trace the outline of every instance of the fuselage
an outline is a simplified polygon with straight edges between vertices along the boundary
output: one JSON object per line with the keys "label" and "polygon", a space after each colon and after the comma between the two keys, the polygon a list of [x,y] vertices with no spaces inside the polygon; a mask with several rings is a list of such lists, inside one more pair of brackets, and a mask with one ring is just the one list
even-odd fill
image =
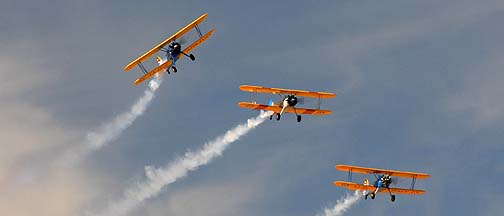
{"label": "fuselage", "polygon": [[388,175],[382,175],[374,182],[374,186],[378,188],[388,188],[390,186],[391,182],[391,177]]}
{"label": "fuselage", "polygon": [[167,54],[169,54],[171,58],[173,63],[175,63],[175,62],[178,57],[182,52],[182,45],[177,42],[173,42],[169,46],[168,45],[169,49]]}
{"label": "fuselage", "polygon": [[280,113],[281,116],[284,112],[286,108],[290,107],[294,107],[298,102],[298,100],[296,96],[294,95],[288,95],[284,97],[280,106],[282,109]]}

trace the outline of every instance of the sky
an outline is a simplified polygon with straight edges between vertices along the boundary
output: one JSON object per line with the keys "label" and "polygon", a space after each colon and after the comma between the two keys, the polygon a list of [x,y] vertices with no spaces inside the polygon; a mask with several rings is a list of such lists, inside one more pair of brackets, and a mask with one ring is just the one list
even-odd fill
{"label": "sky", "polygon": [[[504,209],[504,188],[500,181],[504,176],[503,146],[500,142],[504,137],[504,74],[501,70],[504,65],[504,29],[501,24],[504,14],[504,2],[496,0],[399,1],[395,0],[373,1],[211,1],[55,1],[4,0],[0,9],[0,100],[0,146],[0,215],[95,215],[123,197],[125,191],[145,180],[145,167],[162,168],[188,153],[192,152],[260,113],[239,108],[237,102],[251,100],[251,94],[238,90],[242,84],[318,91],[335,92],[338,97],[323,101],[322,108],[334,110],[330,116],[305,116],[299,124],[293,115],[285,115],[280,122],[267,120],[235,141],[217,158],[162,189],[157,195],[145,200],[125,215],[170,215],[318,215],[351,192],[331,185],[334,180],[346,180],[346,173],[334,170],[335,164],[344,164],[429,173],[432,178],[417,182],[416,187],[428,191],[422,196],[399,195],[393,204],[386,195],[373,200],[360,200],[347,211],[345,215],[499,215]],[[124,74],[125,65],[205,12],[210,15],[201,26],[203,31],[217,29],[213,37],[193,52],[197,61],[180,60],[176,76],[166,76],[147,107],[124,131],[101,147],[81,156],[77,162],[62,156],[89,143],[88,133],[99,131],[132,106],[149,91],[148,85],[134,86],[133,81],[141,75],[138,68]],[[316,107],[316,101],[306,99],[305,106]],[[262,94],[258,101],[266,103],[270,97]],[[398,186],[409,186],[409,180],[402,180]],[[354,181],[362,181],[363,177],[354,175]]]}

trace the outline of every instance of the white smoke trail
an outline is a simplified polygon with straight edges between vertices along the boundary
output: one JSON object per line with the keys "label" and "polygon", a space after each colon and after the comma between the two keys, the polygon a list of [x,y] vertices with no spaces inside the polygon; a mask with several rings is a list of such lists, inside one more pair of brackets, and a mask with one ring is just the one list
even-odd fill
{"label": "white smoke trail", "polygon": [[150,103],[153,99],[156,91],[162,83],[162,78],[149,80],[149,88],[145,90],[143,96],[138,99],[135,104],[133,104],[129,110],[116,116],[112,121],[104,123],[103,125],[96,130],[88,133],[86,139],[84,146],[79,146],[66,152],[60,159],[55,162],[59,165],[70,166],[79,162],[83,158],[90,153],[98,150],[119,137],[125,129],[127,129],[137,118],[143,114]]}
{"label": "white smoke trail", "polygon": [[91,132],[87,135],[87,145],[91,150],[95,150],[99,149],[111,141],[119,137],[122,132],[127,128],[140,116],[144,113],[147,107],[150,103],[154,97],[155,92],[161,84],[161,79],[154,79],[149,82],[149,89],[145,90],[143,96],[137,100],[137,101],[130,109],[130,110],[119,115],[113,120],[101,126],[97,131]]}
{"label": "white smoke trail", "polygon": [[125,215],[141,204],[147,199],[151,198],[157,195],[161,190],[165,186],[175,182],[179,179],[185,177],[189,171],[197,170],[200,166],[208,164],[215,158],[221,155],[226,148],[232,143],[238,140],[238,139],[263,122],[267,116],[272,114],[269,112],[261,112],[260,116],[247,120],[247,123],[241,124],[229,130],[222,136],[218,137],[214,140],[206,143],[200,150],[194,152],[192,151],[186,152],[184,156],[173,161],[166,166],[162,168],[157,169],[151,166],[145,166],[146,181],[139,183],[132,188],[126,191],[123,198],[108,205],[106,209],[100,213],[95,215],[112,216]]}
{"label": "white smoke trail", "polygon": [[355,190],[354,194],[346,194],[346,196],[341,199],[338,200],[334,207],[330,208],[326,207],[323,214],[318,214],[318,216],[340,216],[347,211],[358,201],[361,196],[361,194],[359,190]]}

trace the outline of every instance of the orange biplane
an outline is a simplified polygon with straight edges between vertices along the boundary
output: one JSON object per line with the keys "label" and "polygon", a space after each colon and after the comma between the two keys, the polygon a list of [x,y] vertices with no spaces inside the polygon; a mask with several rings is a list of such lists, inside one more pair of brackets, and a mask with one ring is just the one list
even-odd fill
{"label": "orange biplane", "polygon": [[[272,88],[259,86],[241,85],[240,90],[254,93],[253,98],[253,102],[239,102],[239,107],[259,110],[263,110],[274,111],[273,115],[270,116],[270,121],[276,114],[276,119],[280,120],[281,115],[284,113],[294,113],[297,118],[297,122],[301,121],[301,114],[320,115],[327,115],[333,112],[330,110],[321,110],[320,107],[321,103],[321,99],[333,98],[337,95],[333,93],[320,92],[316,92],[300,90],[283,89],[279,88]],[[256,93],[260,93],[277,94],[282,98],[280,102],[275,103],[270,99],[268,105],[262,104],[257,104],[255,100]],[[303,97],[318,98],[318,105],[317,109],[297,108],[295,107],[298,103],[303,101],[297,97]]]}
{"label": "orange biplane", "polygon": [[[335,186],[344,187],[351,190],[362,190],[365,200],[369,196],[374,200],[376,193],[382,193],[389,192],[391,200],[393,203],[395,200],[395,196],[393,193],[399,194],[420,195],[424,194],[426,192],[424,190],[420,190],[414,189],[416,179],[425,179],[430,177],[429,174],[410,172],[380,169],[345,165],[336,165],[336,169],[342,171],[348,172],[348,176],[349,182],[341,181],[335,181],[334,184]],[[351,182],[353,172],[363,174],[373,174],[376,179],[372,185],[370,184],[368,179],[364,179],[364,184],[360,184]],[[405,188],[391,188],[390,186],[395,180],[391,177],[411,178],[412,182],[409,189]]]}
{"label": "orange biplane", "polygon": [[[127,72],[138,65],[144,75],[136,80],[133,84],[138,85],[144,81],[155,75],[162,75],[157,73],[166,71],[170,75],[170,70],[175,73],[177,72],[177,68],[175,66],[176,61],[181,57],[181,54],[189,58],[193,61],[195,60],[195,56],[188,53],[206,41],[215,31],[214,29],[203,35],[198,25],[204,21],[207,17],[209,15],[205,13],[170,37],[136,59],[128,64],[124,69]],[[146,69],[142,62],[159,52],[163,52],[167,55],[165,59],[158,56],[157,59],[159,66],[150,71]],[[199,38],[182,51],[183,42],[181,37],[194,28],[198,32]],[[168,45],[168,49],[164,47]]]}

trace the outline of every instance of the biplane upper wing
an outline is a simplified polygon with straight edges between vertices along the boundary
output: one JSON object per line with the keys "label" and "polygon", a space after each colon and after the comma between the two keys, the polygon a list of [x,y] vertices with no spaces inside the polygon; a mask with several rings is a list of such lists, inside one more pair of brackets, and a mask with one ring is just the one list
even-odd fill
{"label": "biplane upper wing", "polygon": [[205,13],[195,20],[186,26],[184,27],[176,33],[159,44],[133,61],[126,65],[124,69],[126,72],[130,70],[136,66],[139,63],[149,58],[156,53],[162,48],[170,43],[175,40],[179,38],[186,33],[196,26],[204,21],[208,15],[209,14]]}
{"label": "biplane upper wing", "polygon": [[[341,181],[336,181],[335,180],[334,185],[340,187],[344,187],[351,190],[372,191],[376,190],[376,187],[369,185],[357,184],[357,183]],[[390,192],[392,193],[399,194],[420,195],[424,194],[426,192],[423,190],[412,189],[396,188],[390,188]],[[388,190],[386,188],[382,188],[377,192],[379,193],[383,193],[387,192],[388,194]]]}
{"label": "biplane upper wing", "polygon": [[291,94],[302,97],[320,98],[324,99],[337,97],[336,96],[336,94],[332,93],[322,92],[318,92],[299,90],[284,89],[278,88],[272,88],[259,86],[243,85],[241,87],[240,85],[240,90],[250,92],[260,93],[277,94]]}
{"label": "biplane upper wing", "polygon": [[371,168],[361,167],[357,166],[341,165],[336,165],[336,169],[339,170],[343,171],[359,173],[364,174],[387,174],[391,176],[401,177],[406,178],[410,178],[423,179],[428,178],[431,176],[429,174],[412,172],[406,172],[402,171],[390,170]]}
{"label": "biplane upper wing", "polygon": [[[171,66],[172,62],[172,60],[171,59],[160,65],[143,76],[135,80],[134,84],[137,85],[141,84],[143,82],[153,76],[157,73],[161,72],[165,69]],[[215,29],[213,29],[207,33],[194,42],[189,46],[185,49],[183,51],[184,53],[188,53],[200,45],[208,39],[215,31]],[[179,59],[182,55],[182,54],[178,56]]]}
{"label": "biplane upper wing", "polygon": [[[277,106],[272,106],[261,104],[246,102],[239,102],[239,106],[243,108],[253,109],[258,110],[265,110],[272,111],[276,113],[280,113],[282,109],[281,107]],[[311,109],[301,108],[296,108],[296,110],[297,114],[314,115],[327,115],[332,113],[332,111],[330,110]],[[294,113],[294,108],[293,110],[290,106],[289,108],[286,108],[284,112],[289,113]]]}

